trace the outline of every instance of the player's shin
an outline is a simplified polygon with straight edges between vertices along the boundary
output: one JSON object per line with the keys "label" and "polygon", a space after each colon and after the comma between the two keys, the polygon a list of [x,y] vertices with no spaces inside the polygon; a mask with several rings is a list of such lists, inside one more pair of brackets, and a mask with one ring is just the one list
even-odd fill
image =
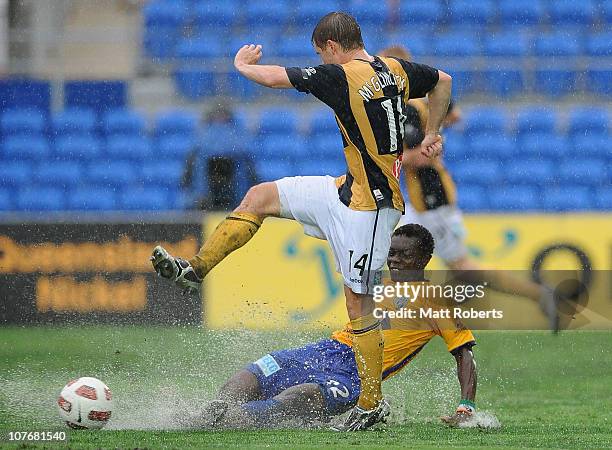
{"label": "player's shin", "polygon": [[382,376],[383,354],[383,349],[384,343],[382,330],[379,321],[371,314],[351,320],[351,324],[353,331],[353,346],[356,362],[361,383],[361,390],[358,402],[358,406],[365,410],[370,410],[376,407],[382,399],[381,382]]}
{"label": "player's shin", "polygon": [[261,225],[263,218],[257,215],[243,212],[234,212],[223,220],[206,240],[198,254],[188,261],[192,266],[200,278],[205,277],[207,273],[232,252],[246,244],[254,235],[258,230]]}

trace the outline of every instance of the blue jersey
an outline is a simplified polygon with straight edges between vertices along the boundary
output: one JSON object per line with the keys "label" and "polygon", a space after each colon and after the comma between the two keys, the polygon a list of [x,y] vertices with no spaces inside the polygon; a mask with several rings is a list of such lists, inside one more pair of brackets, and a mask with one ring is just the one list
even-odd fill
{"label": "blue jersey", "polygon": [[318,385],[326,402],[328,413],[334,415],[344,412],[353,407],[357,402],[360,391],[360,382],[353,350],[350,346],[333,339],[326,339],[300,348],[280,350],[266,355],[245,368],[256,376],[260,384],[263,400],[268,399],[293,386],[308,383],[314,383]]}

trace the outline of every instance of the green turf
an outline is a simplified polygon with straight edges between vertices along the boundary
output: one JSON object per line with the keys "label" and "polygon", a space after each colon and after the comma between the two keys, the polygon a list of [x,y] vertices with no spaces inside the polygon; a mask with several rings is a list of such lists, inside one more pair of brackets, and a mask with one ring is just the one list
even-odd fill
{"label": "green turf", "polygon": [[612,446],[612,332],[567,332],[555,337],[543,332],[477,332],[478,345],[475,350],[479,371],[478,410],[493,413],[502,424],[501,430],[445,429],[437,420],[440,415],[452,411],[459,399],[453,361],[440,339],[434,340],[402,374],[386,383],[385,391],[393,406],[393,421],[386,429],[360,433],[338,434],[323,430],[309,431],[292,430],[213,432],[171,431],[170,410],[195,408],[200,402],[210,398],[226,375],[269,350],[301,344],[323,336],[315,334],[233,332],[213,333],[198,329],[111,327],[56,328],[46,327],[24,328],[4,327],[0,329],[0,433],[5,436],[8,431],[50,430],[59,427],[54,400],[64,383],[77,376],[97,376],[113,389],[116,404],[109,430],[95,432],[68,431],[71,447],[99,447],[200,448],[208,446],[229,447],[351,447],[386,448],[404,446],[423,448],[459,447],[534,448],[603,448]]}

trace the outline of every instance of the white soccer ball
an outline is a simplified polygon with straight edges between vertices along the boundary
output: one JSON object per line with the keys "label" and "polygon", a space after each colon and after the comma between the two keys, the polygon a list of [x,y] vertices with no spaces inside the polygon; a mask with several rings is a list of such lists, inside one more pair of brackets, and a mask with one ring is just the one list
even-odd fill
{"label": "white soccer ball", "polygon": [[70,381],[62,390],[57,401],[60,418],[71,428],[78,429],[100,429],[104,427],[110,419],[113,406],[112,398],[112,394],[109,388],[101,380],[91,377],[83,377]]}

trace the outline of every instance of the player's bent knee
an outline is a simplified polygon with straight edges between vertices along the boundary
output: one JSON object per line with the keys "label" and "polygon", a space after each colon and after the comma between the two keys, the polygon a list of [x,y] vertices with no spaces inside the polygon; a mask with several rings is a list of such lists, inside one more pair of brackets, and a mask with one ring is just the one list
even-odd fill
{"label": "player's bent knee", "polygon": [[268,216],[280,216],[280,202],[278,190],[275,182],[265,182],[251,187],[236,210],[236,212],[246,212],[261,216],[264,218]]}

